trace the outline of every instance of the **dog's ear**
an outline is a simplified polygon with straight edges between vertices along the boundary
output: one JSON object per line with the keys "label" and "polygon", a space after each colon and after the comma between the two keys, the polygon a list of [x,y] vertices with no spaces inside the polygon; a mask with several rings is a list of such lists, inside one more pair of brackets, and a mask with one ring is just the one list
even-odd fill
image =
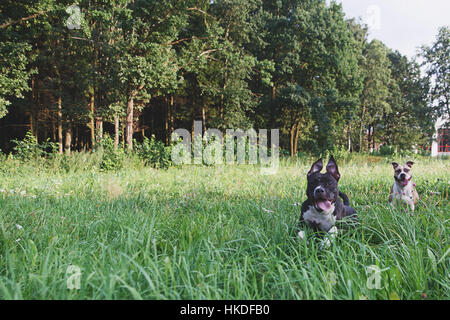
{"label": "dog's ear", "polygon": [[413,167],[411,166],[415,163],[413,161],[410,161],[406,162],[406,165],[409,167]]}
{"label": "dog's ear", "polygon": [[340,174],[338,170],[338,167],[335,160],[333,156],[331,156],[328,163],[326,167],[326,171],[332,175],[337,181],[340,179]]}
{"label": "dog's ear", "polygon": [[394,162],[392,162],[392,163],[394,170],[399,166],[398,163]]}
{"label": "dog's ear", "polygon": [[308,177],[314,173],[316,172],[320,172],[322,170],[323,166],[322,158],[318,160],[317,160],[312,166],[310,170],[307,175]]}

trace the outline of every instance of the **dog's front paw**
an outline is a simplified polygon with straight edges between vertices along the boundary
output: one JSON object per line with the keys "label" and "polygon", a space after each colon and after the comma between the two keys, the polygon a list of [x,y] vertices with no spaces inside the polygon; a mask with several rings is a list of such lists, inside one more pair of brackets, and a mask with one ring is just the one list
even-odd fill
{"label": "dog's front paw", "polygon": [[322,251],[324,248],[329,248],[331,245],[331,241],[327,238],[326,238],[322,240],[319,246],[319,247]]}
{"label": "dog's front paw", "polygon": [[298,234],[299,238],[303,240],[305,237],[305,232],[301,230],[298,232]]}

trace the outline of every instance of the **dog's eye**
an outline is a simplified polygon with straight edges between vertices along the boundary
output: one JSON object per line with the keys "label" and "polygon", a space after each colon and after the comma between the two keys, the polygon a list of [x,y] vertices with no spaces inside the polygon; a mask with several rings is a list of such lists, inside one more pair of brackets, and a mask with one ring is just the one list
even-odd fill
{"label": "dog's eye", "polygon": [[394,172],[399,173],[402,171],[399,169],[398,169]]}
{"label": "dog's eye", "polygon": [[405,171],[406,173],[410,171],[409,169],[404,169],[404,173]]}

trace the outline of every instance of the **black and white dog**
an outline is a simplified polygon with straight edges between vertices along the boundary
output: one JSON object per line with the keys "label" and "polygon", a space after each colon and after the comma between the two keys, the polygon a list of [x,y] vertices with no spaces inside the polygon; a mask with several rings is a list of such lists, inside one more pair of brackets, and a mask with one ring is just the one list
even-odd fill
{"label": "black and white dog", "polygon": [[[326,173],[320,173],[323,167],[322,159],[320,159],[313,164],[307,175],[307,200],[303,202],[301,209],[301,213],[298,236],[302,239],[305,237],[305,231],[303,231],[303,224],[313,228],[314,231],[322,231],[327,232],[330,237],[335,237],[338,231],[336,225],[336,221],[340,220],[347,217],[356,218],[356,212],[353,208],[349,206],[349,201],[348,196],[338,190],[338,183],[340,176],[337,165],[332,155],[326,167]],[[330,241],[328,237],[325,237],[320,246],[330,246]],[[342,203],[339,197],[343,199]]]}
{"label": "black and white dog", "polygon": [[389,201],[393,206],[399,200],[407,204],[410,208],[413,213],[415,209],[415,206],[419,200],[419,196],[415,188],[415,183],[412,182],[412,167],[414,163],[413,161],[409,161],[403,166],[395,162],[392,163],[394,170],[394,182],[390,190]]}

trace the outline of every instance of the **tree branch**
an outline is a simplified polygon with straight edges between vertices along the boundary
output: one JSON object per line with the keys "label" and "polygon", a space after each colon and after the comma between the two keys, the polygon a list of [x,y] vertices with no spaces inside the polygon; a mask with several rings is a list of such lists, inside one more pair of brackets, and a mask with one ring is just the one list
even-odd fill
{"label": "tree branch", "polygon": [[185,41],[189,41],[194,39],[198,39],[202,40],[207,39],[212,37],[197,37],[193,36],[195,37],[184,38],[165,44],[168,45],[174,45]]}
{"label": "tree branch", "polygon": [[197,11],[212,18],[215,18],[206,12],[200,9],[195,7],[190,7],[192,8],[187,8],[188,11]]}
{"label": "tree branch", "polygon": [[211,53],[216,51],[219,49],[210,49],[205,51],[204,51],[199,55],[198,55],[196,59],[197,59],[204,55],[204,54],[208,54],[208,58],[209,57],[209,53]]}
{"label": "tree branch", "polygon": [[11,21],[6,22],[1,25],[0,24],[0,29],[5,28],[11,25],[19,23],[25,21],[33,19],[41,15],[46,13],[46,11],[42,11],[37,13],[36,13],[27,17],[23,17],[23,18],[17,20]]}

